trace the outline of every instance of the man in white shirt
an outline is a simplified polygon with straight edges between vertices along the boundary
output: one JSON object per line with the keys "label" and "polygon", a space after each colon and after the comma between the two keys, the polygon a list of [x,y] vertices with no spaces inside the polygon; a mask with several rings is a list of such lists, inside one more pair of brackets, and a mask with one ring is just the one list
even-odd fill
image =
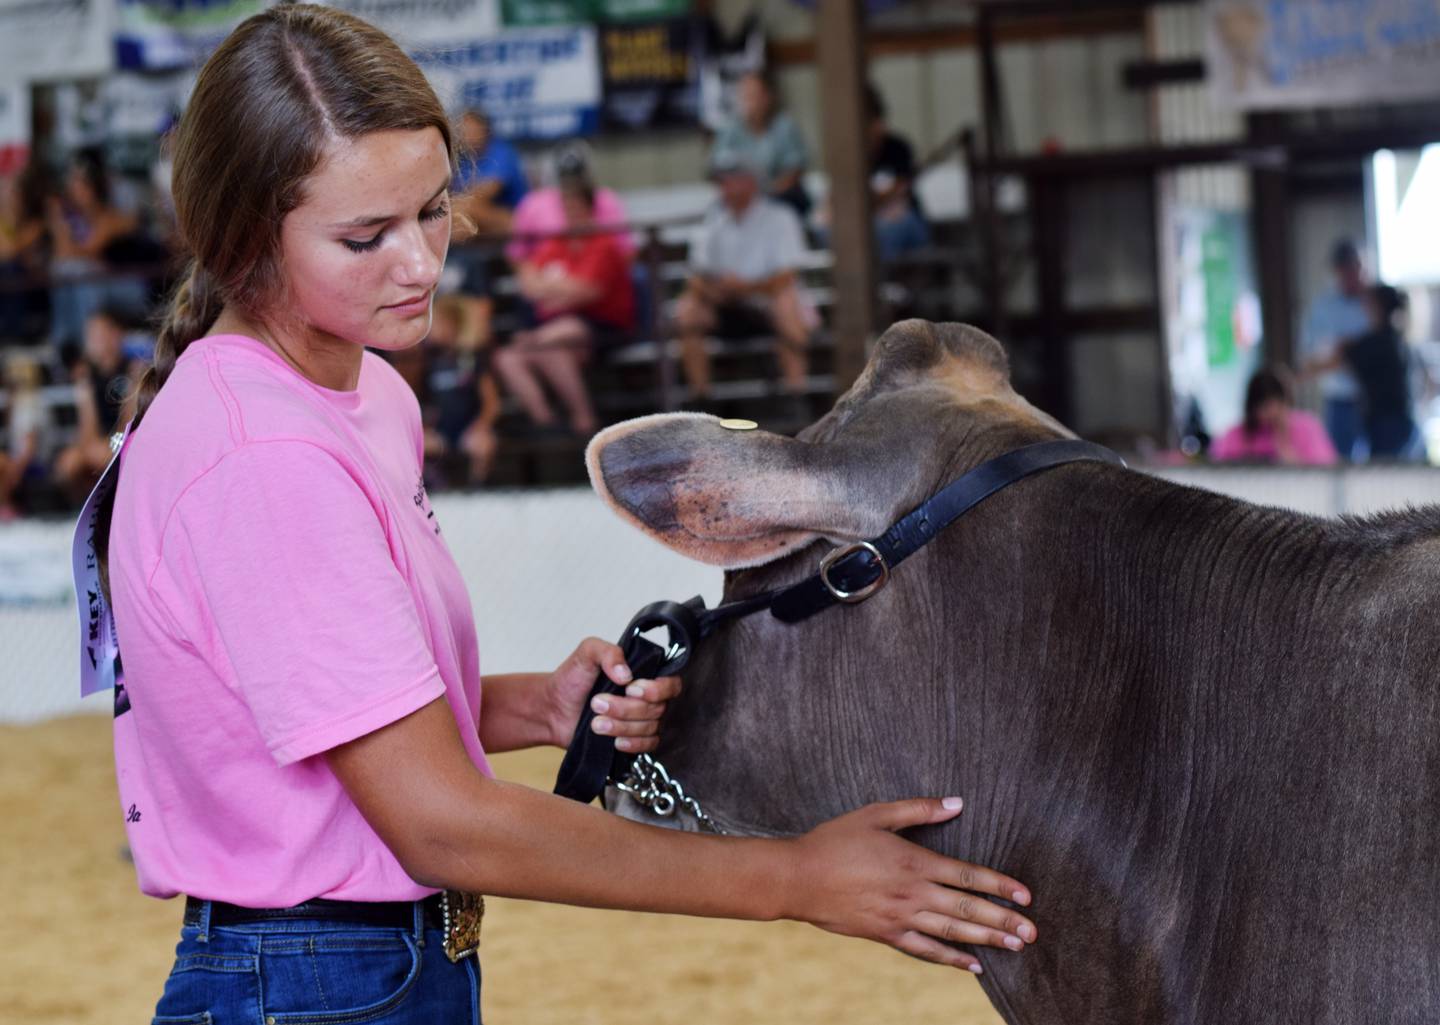
{"label": "man in white shirt", "polygon": [[710,366],[704,338],[712,334],[733,338],[772,334],[778,336],[776,354],[785,391],[793,396],[805,393],[808,339],[815,322],[814,312],[801,293],[797,274],[805,249],[804,231],[793,209],[762,195],[756,170],[738,153],[721,153],[712,161],[711,174],[720,191],[720,202],[709,212],[691,251],[691,276],[677,306],[676,319],[682,345],[682,365],[694,399],[707,399],[711,384]]}
{"label": "man in white shirt", "polygon": [[[1339,240],[1332,249],[1330,264],[1337,287],[1315,299],[1306,314],[1302,337],[1302,363],[1333,351],[1339,343],[1357,337],[1370,329],[1370,320],[1363,301],[1368,282],[1362,259],[1355,244],[1348,240]],[[1363,457],[1368,451],[1368,443],[1357,451],[1357,445],[1364,441],[1362,392],[1359,384],[1348,368],[1342,367],[1326,373],[1319,378],[1323,422],[1342,460]]]}

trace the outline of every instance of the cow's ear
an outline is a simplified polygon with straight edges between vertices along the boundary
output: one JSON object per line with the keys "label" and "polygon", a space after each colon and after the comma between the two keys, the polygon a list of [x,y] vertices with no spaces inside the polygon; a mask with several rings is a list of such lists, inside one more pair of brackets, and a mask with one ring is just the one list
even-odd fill
{"label": "cow's ear", "polygon": [[699,561],[727,568],[752,566],[775,560],[822,537],[848,541],[881,532],[886,522],[848,494],[854,474],[833,446],[818,445],[758,430],[730,430],[713,416],[681,413],[651,416],[619,424],[596,435],[586,451],[591,481],[603,500],[622,517],[676,551]]}

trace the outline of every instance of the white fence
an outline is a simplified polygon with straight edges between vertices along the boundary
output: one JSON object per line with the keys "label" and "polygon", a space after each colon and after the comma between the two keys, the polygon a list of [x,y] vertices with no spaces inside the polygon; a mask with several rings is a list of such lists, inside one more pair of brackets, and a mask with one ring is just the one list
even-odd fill
{"label": "white fence", "polygon": [[[585,635],[614,638],[637,609],[659,598],[685,599],[699,592],[712,604],[720,595],[720,572],[686,561],[619,522],[587,489],[568,490],[437,496],[434,503],[448,541],[469,584],[476,615],[484,669],[488,672],[535,670],[554,666]],[[0,723],[27,722],[78,711],[110,712],[107,696],[78,699],[76,616],[69,580],[69,523],[22,523],[0,528]],[[1243,469],[1188,467],[1156,471],[1167,478],[1259,502],[1322,515],[1371,512],[1403,505],[1440,503],[1440,471],[1425,468]]]}

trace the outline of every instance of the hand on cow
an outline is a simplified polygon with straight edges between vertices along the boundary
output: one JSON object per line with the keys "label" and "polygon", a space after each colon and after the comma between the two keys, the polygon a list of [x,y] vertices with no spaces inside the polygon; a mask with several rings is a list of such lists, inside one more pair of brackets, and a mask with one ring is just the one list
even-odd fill
{"label": "hand on cow", "polygon": [[961,813],[959,798],[911,800],[871,805],[827,822],[794,841],[799,850],[794,891],[799,905],[791,915],[837,933],[875,940],[922,959],[981,973],[978,959],[952,945],[977,944],[1019,950],[1037,938],[1036,926],[1023,916],[976,895],[985,893],[1028,906],[1030,894],[1022,884],[990,869],[945,857],[895,835],[898,830],[948,821]]}
{"label": "hand on cow", "polygon": [[618,750],[633,754],[654,750],[658,743],[658,726],[667,702],[679,693],[682,684],[679,677],[634,680],[619,647],[596,638],[589,638],[582,642],[551,676],[547,684],[547,702],[550,712],[552,741],[561,748],[569,745],[582,708],[598,673],[603,671],[612,682],[625,687],[625,695],[599,695],[590,703],[596,714],[590,725],[594,732],[615,737]]}

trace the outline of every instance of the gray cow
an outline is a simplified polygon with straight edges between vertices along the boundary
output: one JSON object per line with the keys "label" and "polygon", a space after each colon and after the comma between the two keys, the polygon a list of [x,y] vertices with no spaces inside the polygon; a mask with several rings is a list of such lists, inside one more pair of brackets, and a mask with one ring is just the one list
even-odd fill
{"label": "gray cow", "polygon": [[[763,613],[723,627],[687,672],[686,691],[666,720],[659,758],[730,832],[794,834],[867,802],[924,794],[964,794],[964,815],[917,838],[940,852],[1002,869],[1032,886],[1040,941],[1020,955],[980,948],[985,992],[1008,1022],[1035,1025],[1440,1022],[1440,568],[1440,511],[1422,510],[1337,522],[1262,508],[1100,463],[1066,465],[1008,488],[963,518],[898,569],[877,596],[789,627]],[[588,455],[597,489],[622,516],[679,552],[726,568],[728,601],[812,575],[832,543],[870,537],[981,460],[1068,432],[1013,393],[1002,347],[971,327],[910,321],[889,329],[857,385],[799,439],[722,430],[712,418],[682,414],[624,423],[600,435]]]}

